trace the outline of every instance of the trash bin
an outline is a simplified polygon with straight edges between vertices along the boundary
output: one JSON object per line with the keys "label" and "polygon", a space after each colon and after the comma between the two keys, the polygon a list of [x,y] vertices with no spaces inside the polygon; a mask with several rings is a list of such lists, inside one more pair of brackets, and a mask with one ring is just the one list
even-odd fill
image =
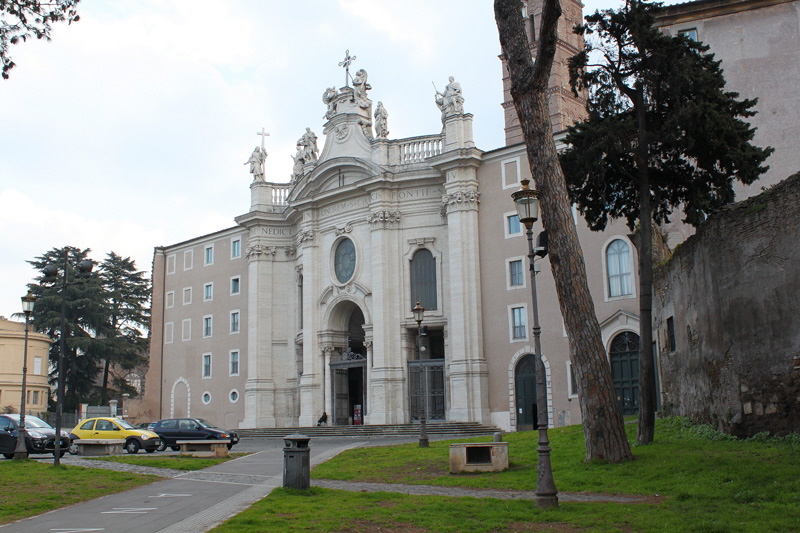
{"label": "trash bin", "polygon": [[310,488],[310,449],[308,445],[310,439],[308,436],[300,434],[293,434],[284,437],[285,448],[283,448],[284,456],[283,487],[300,490],[306,490]]}

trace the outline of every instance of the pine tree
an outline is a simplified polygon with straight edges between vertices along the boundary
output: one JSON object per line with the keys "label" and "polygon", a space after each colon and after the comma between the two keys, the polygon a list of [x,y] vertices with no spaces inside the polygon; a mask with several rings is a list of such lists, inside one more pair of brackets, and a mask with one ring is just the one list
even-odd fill
{"label": "pine tree", "polygon": [[[149,312],[150,286],[144,272],[136,270],[135,262],[129,257],[124,258],[111,251],[99,268],[98,274],[104,290],[104,298],[108,316],[104,337],[100,340],[94,353],[104,361],[100,403],[104,405],[109,401],[109,381],[112,365],[125,370],[132,370],[147,362],[145,354],[147,347],[147,338],[142,332],[149,325]],[[124,380],[118,380],[114,387],[126,387]]]}
{"label": "pine tree", "polygon": [[620,10],[604,10],[585,17],[586,23],[575,30],[586,37],[585,50],[570,60],[570,75],[573,91],[588,89],[588,119],[569,128],[566,143],[571,147],[560,155],[571,197],[593,230],[603,230],[609,220],[624,217],[632,230],[639,222],[640,320],[640,408],[637,441],[643,445],[653,441],[655,405],[655,373],[652,349],[652,223],[665,223],[675,208],[682,210],[684,222],[697,226],[708,214],[734,199],[733,180],[749,185],[769,168],[762,164],[773,150],[750,145],[755,129],[742,119],[754,115],[755,100],[739,100],[736,92],[726,92],[722,69],[707,46],[683,36],[669,37],[654,27],[654,14],[661,5],[631,0]]}
{"label": "pine tree", "polygon": [[567,189],[555,146],[546,98],[546,91],[556,49],[556,29],[561,10],[558,0],[544,0],[536,60],[532,60],[520,10],[519,0],[494,0],[495,15],[504,56],[511,80],[511,93],[525,141],[529,163],[540,197],[542,223],[548,234],[548,245],[551,267],[570,348],[570,358],[576,371],[586,447],[586,461],[595,459],[618,462],[633,458],[625,432],[621,409],[617,401],[597,319],[588,285],[585,266],[573,220]]}
{"label": "pine tree", "polygon": [[[64,411],[74,410],[94,393],[94,382],[98,374],[98,361],[91,354],[97,333],[105,328],[106,314],[100,280],[94,275],[84,279],[76,279],[74,265],[88,257],[89,249],[82,250],[69,246],[59,249],[53,249],[29,262],[40,272],[48,265],[55,265],[59,270],[57,281],[43,284],[43,275],[37,276],[37,282],[28,286],[37,299],[33,315],[33,325],[36,330],[48,334],[53,340],[50,350],[50,383],[55,385],[62,370],[58,366],[60,344],[59,339],[63,333],[66,349],[63,359],[65,384]],[[66,286],[64,282],[65,253],[69,256],[66,265]],[[62,304],[65,320],[62,332]]]}

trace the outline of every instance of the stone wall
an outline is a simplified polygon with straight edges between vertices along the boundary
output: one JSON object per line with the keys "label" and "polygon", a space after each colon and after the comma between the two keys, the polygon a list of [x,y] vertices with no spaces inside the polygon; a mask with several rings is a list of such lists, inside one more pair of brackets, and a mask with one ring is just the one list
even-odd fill
{"label": "stone wall", "polygon": [[[697,233],[676,249],[671,259],[656,269],[654,280],[655,293],[653,315],[660,359],[662,405],[664,413],[686,416],[738,436],[749,436],[765,430],[777,435],[800,431],[800,227],[800,177],[798,173],[758,195],[727,207],[710,217]],[[670,342],[669,321],[672,325],[674,342]]]}

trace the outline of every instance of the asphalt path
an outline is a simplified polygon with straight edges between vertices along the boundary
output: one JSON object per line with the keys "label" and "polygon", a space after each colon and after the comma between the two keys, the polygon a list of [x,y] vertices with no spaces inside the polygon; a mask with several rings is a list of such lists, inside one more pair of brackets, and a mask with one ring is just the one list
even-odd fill
{"label": "asphalt path", "polygon": [[[253,453],[200,471],[188,472],[169,471],[174,477],[138,488],[67,507],[0,527],[4,532],[41,533],[45,532],[72,533],[84,532],[137,533],[165,532],[169,533],[206,531],[215,525],[237,514],[282,485],[283,475],[283,440],[274,438],[242,439],[232,451]],[[368,445],[389,444],[412,441],[416,439],[394,437],[373,439],[315,438],[309,442],[311,467],[325,461],[346,449]],[[86,464],[87,460],[67,455],[62,460],[62,464]]]}

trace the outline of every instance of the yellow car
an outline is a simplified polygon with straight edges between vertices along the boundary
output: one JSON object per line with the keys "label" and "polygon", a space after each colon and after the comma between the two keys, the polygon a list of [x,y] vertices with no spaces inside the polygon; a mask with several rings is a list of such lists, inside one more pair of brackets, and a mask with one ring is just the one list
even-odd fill
{"label": "yellow car", "polygon": [[161,438],[152,431],[136,428],[123,419],[108,417],[98,417],[81,420],[72,432],[78,439],[125,439],[124,449],[131,454],[136,454],[140,449],[144,449],[148,454],[156,451],[161,445]]}

